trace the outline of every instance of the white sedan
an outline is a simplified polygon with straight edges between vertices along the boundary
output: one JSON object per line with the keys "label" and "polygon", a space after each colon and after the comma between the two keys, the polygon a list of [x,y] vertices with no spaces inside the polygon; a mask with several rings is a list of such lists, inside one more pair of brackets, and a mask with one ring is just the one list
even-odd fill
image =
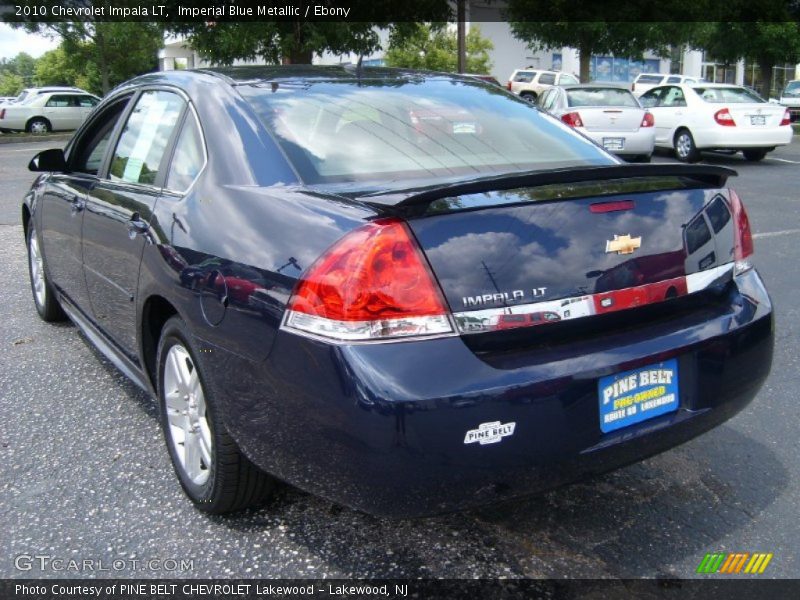
{"label": "white sedan", "polygon": [[639,98],[643,106],[651,111],[655,117],[656,147],[673,148],[678,159],[687,162],[699,161],[701,150],[742,151],[746,160],[755,161],[763,159],[767,153],[779,146],[790,144],[793,134],[788,110],[784,107],[769,103],[747,88],[735,85],[702,83],[693,85],[665,85],[651,89]]}
{"label": "white sedan", "polygon": [[624,88],[606,84],[581,84],[577,85],[555,86],[546,91],[538,103],[541,108],[582,133],[610,152],[632,161],[649,162],[654,149],[654,122],[653,115],[643,108],[631,92]]}
{"label": "white sedan", "polygon": [[86,119],[96,105],[100,102],[99,98],[87,93],[54,92],[40,94],[20,103],[10,104],[0,107],[0,131],[27,131],[33,133],[44,133],[52,131],[77,129]]}

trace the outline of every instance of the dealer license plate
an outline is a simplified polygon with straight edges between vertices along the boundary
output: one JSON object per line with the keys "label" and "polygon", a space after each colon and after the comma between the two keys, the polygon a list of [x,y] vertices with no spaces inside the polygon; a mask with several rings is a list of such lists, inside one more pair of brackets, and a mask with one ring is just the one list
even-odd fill
{"label": "dealer license plate", "polygon": [[757,126],[761,126],[765,125],[766,121],[766,119],[764,115],[750,115],[751,125]]}
{"label": "dealer license plate", "polygon": [[607,150],[624,150],[625,138],[603,138],[603,147]]}
{"label": "dealer license plate", "polygon": [[601,378],[598,383],[600,426],[602,432],[606,433],[677,410],[679,405],[678,376],[677,358],[667,361]]}

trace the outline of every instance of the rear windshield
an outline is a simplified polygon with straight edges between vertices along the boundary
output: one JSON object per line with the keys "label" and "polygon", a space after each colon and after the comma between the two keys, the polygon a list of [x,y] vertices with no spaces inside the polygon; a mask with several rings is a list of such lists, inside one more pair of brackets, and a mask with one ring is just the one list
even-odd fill
{"label": "rear windshield", "polygon": [[532,82],[538,72],[533,72],[523,71],[516,74],[514,78],[514,82],[528,83]]}
{"label": "rear windshield", "polygon": [[480,83],[442,79],[397,81],[363,79],[290,83],[242,84],[238,89],[264,123],[273,133],[305,183],[329,183],[471,176],[584,165],[616,164],[616,160],[592,143],[555,119],[539,112],[527,102],[513,98],[503,90]]}
{"label": "rear windshield", "polygon": [[785,88],[783,94],[786,95],[800,95],[800,81],[794,81],[788,83]]}
{"label": "rear windshield", "polygon": [[693,87],[694,91],[705,101],[709,103],[761,103],[765,102],[762,98],[755,93],[745,88],[739,87]]}
{"label": "rear windshield", "polygon": [[636,107],[640,107],[632,93],[626,90],[617,88],[594,88],[592,89],[579,89],[567,90],[568,105],[572,107],[607,106]]}
{"label": "rear windshield", "polygon": [[657,84],[661,83],[663,76],[659,75],[640,75],[636,81],[636,83],[653,84]]}

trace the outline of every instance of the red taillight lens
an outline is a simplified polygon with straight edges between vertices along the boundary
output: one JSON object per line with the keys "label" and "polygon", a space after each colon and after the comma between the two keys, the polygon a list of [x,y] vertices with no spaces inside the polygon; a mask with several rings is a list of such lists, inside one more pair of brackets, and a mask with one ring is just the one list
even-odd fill
{"label": "red taillight lens", "polygon": [[0,119],[4,119],[5,115],[5,109],[0,109]]}
{"label": "red taillight lens", "polygon": [[510,81],[508,81],[506,86],[508,91],[512,91],[512,82]]}
{"label": "red taillight lens", "polygon": [[654,118],[652,114],[648,112],[645,112],[643,120],[641,124],[642,129],[643,128],[652,127],[654,126]]}
{"label": "red taillight lens", "polygon": [[311,266],[296,288],[287,308],[286,327],[325,337],[353,341],[452,333],[448,308],[420,251],[405,224],[397,219],[383,219],[368,224],[351,232],[333,246]]}
{"label": "red taillight lens", "polygon": [[635,82],[631,84],[631,92],[635,92]]}
{"label": "red taillight lens", "polygon": [[723,126],[737,126],[732,116],[727,108],[724,108],[719,110],[714,114],[714,118],[717,123]]}
{"label": "red taillight lens", "polygon": [[565,123],[573,127],[583,127],[582,121],[578,112],[570,112],[562,115],[561,120]]}
{"label": "red taillight lens", "polygon": [[734,223],[734,242],[735,274],[740,274],[752,268],[752,265],[748,259],[754,252],[753,240],[747,213],[741,200],[733,189],[729,189],[729,195],[732,215]]}
{"label": "red taillight lens", "polygon": [[[784,114],[783,118],[780,124],[781,126],[790,125],[791,123],[791,114],[789,109],[787,109]],[[0,115],[0,118],[2,118],[2,115]]]}

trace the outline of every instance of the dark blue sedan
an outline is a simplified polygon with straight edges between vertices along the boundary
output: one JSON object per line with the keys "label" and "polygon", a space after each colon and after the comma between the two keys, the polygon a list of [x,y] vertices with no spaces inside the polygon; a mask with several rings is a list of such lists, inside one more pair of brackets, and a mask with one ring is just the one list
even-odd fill
{"label": "dark blue sedan", "polygon": [[708,166],[624,164],[590,140],[504,90],[473,78],[387,69],[266,67],[160,73],[135,79],[110,92],[65,148],[37,154],[29,168],[40,173],[22,206],[34,303],[44,321],[71,318],[100,351],[158,401],[167,448],[182,486],[199,509],[219,514],[263,502],[278,479],[345,505],[379,515],[412,516],[455,510],[536,492],[625,465],[682,443],[728,420],[752,400],[771,369],[774,311],[751,261],[753,242],[744,204],[725,182],[734,171]]}

